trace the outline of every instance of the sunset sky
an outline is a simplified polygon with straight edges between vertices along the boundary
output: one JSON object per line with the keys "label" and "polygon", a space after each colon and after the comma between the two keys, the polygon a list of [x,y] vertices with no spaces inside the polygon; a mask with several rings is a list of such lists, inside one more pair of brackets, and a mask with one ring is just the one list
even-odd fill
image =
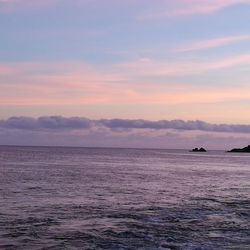
{"label": "sunset sky", "polygon": [[[223,149],[229,146],[240,146],[250,142],[250,0],[59,0],[0,0],[0,144],[50,145],[160,147],[170,147],[185,148],[202,144],[209,147]],[[183,123],[181,127],[175,122],[170,126],[159,127],[156,122],[160,120],[169,121],[178,120]],[[44,118],[53,120],[54,128],[39,121]],[[87,118],[88,126],[75,126],[83,121],[83,117]],[[152,126],[139,125],[135,122],[152,122]],[[213,124],[227,124],[223,129],[217,129]],[[122,119],[118,126],[113,124],[115,118]],[[188,120],[196,121],[191,129]],[[108,119],[112,126],[99,120]],[[197,120],[205,121],[202,128]],[[127,121],[133,123],[128,126]]]}

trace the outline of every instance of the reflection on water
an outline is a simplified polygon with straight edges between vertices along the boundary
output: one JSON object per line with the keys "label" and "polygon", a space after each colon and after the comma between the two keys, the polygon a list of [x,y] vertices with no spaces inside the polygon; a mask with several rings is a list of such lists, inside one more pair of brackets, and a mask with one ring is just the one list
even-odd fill
{"label": "reflection on water", "polygon": [[212,152],[204,154],[170,150],[101,149],[74,148],[18,147],[0,147],[0,249],[185,249],[250,249],[250,156],[242,154],[232,154],[221,152]]}

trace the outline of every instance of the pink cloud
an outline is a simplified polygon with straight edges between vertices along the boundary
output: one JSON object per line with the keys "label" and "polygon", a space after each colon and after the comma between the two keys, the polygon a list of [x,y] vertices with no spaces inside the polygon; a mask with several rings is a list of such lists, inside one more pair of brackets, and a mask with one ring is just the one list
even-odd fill
{"label": "pink cloud", "polygon": [[233,43],[243,41],[250,40],[250,35],[240,35],[238,36],[229,36],[211,39],[199,41],[196,41],[192,43],[180,46],[177,47],[176,50],[178,52],[190,51],[195,50],[205,49],[210,48],[217,47]]}
{"label": "pink cloud", "polygon": [[73,104],[91,103],[95,104],[102,103],[110,103],[113,98],[111,93],[118,97],[123,93],[119,83],[124,83],[127,79],[119,74],[113,74],[96,69],[91,65],[83,63],[70,62],[66,63],[62,62],[56,63],[47,63],[26,62],[20,63],[8,64],[8,67],[1,67],[1,69],[11,67],[12,73],[8,78],[8,80],[0,80],[1,91],[0,94],[0,103],[8,105],[18,105],[67,104]]}
{"label": "pink cloud", "polygon": [[0,75],[6,75],[11,73],[12,71],[13,73],[13,69],[10,67],[4,65],[0,65]]}
{"label": "pink cloud", "polygon": [[[147,117],[156,119],[163,118],[165,116],[175,118],[181,117],[185,119],[208,119],[211,121],[221,121],[226,119],[231,122],[235,120],[248,122],[248,117],[246,115],[247,106],[238,101],[250,99],[250,87],[248,83],[243,84],[240,80],[234,83],[226,86],[204,84],[196,85],[188,84],[180,82],[173,82],[167,81],[163,84],[157,82],[157,76],[153,82],[138,80],[140,76],[144,76],[147,71],[151,73],[155,70],[161,70],[155,74],[165,73],[165,66],[160,64],[161,69],[158,69],[159,63],[144,59],[141,63],[149,63],[148,68],[141,64],[139,71],[137,67],[131,74],[131,69],[124,68],[119,65],[114,69],[114,65],[104,66],[100,67],[78,62],[34,62],[9,64],[5,66],[14,70],[7,78],[0,78],[0,107],[14,110],[36,110],[36,114],[40,112],[44,112],[48,110],[53,113],[59,110],[64,115],[67,109],[71,110],[69,114],[81,114],[90,108],[87,115],[100,117],[100,110],[109,110],[103,113],[107,118],[107,113],[111,118],[115,113],[117,116],[143,118]],[[240,56],[218,60],[217,66],[215,61],[209,63],[209,67],[223,68],[236,63],[250,62],[250,55]],[[112,73],[113,70],[123,73],[117,74]],[[187,72],[194,72],[195,69],[191,69],[194,65]],[[176,67],[180,67],[179,63],[175,63]],[[117,107],[123,107],[121,112]],[[183,68],[179,73],[188,69]],[[197,62],[195,66],[202,63]],[[150,106],[148,111],[146,107]],[[173,64],[171,69],[174,70]],[[228,104],[223,106],[224,103]]]}
{"label": "pink cloud", "polygon": [[161,60],[161,61],[148,58],[144,58],[115,64],[105,65],[94,65],[76,61],[68,62],[33,62],[11,63],[0,65],[0,74],[9,74],[14,81],[21,82],[25,82],[29,84],[33,83],[33,85],[42,81],[45,84],[56,83],[61,86],[67,87],[78,86],[76,87],[84,86],[87,84],[93,86],[96,84],[116,84],[131,83],[135,81],[135,79],[148,76],[156,77],[161,76],[171,76],[190,75],[201,74],[212,71],[250,64],[250,54],[243,54],[227,57],[207,60],[196,58],[189,58],[180,60],[176,59],[175,61]]}
{"label": "pink cloud", "polygon": [[[237,86],[225,88],[218,86],[213,87],[201,86],[199,87],[176,82],[166,82],[166,84],[158,84],[156,89],[156,82],[145,83],[137,78],[151,76],[190,74],[203,73],[210,70],[216,70],[250,62],[250,55],[242,55],[213,61],[203,62],[191,62],[187,61],[170,63],[166,62],[158,62],[147,59],[140,60],[117,65],[110,65],[105,67],[100,67],[78,62],[64,63],[66,62],[54,63],[19,63],[6,65],[6,68],[11,67],[13,71],[8,78],[0,81],[1,90],[0,95],[0,105],[76,105],[93,104],[98,105],[105,104],[112,105],[143,104],[172,105],[186,103],[210,103],[224,101],[232,101],[243,99],[250,99],[250,87],[245,85],[240,86],[239,82]],[[113,70],[123,73],[112,73]]]}
{"label": "pink cloud", "polygon": [[133,104],[152,104],[167,105],[204,103],[212,103],[226,101],[235,101],[243,99],[250,99],[250,87],[242,85],[242,86],[227,87],[227,88],[215,86],[216,87],[196,87],[188,86],[184,83],[176,83],[159,86],[155,89],[155,84],[146,85],[140,82],[135,85],[126,84],[122,86],[116,83],[101,83],[103,82],[92,84],[84,81],[84,78],[79,85],[68,83],[68,78],[63,79],[63,75],[60,79],[61,80],[52,78],[48,83],[46,78],[37,79],[37,83],[30,84],[26,83],[20,84],[9,84],[1,85],[0,102],[1,105],[80,105],[88,104],[87,105],[95,104],[94,105],[106,104],[110,105]]}
{"label": "pink cloud", "polygon": [[[230,6],[241,4],[249,4],[250,0],[178,0],[172,1],[158,0],[154,7],[158,6],[158,10],[156,9],[148,11],[143,14],[138,14],[138,19],[158,19],[167,17],[186,16],[198,14],[208,14],[216,12]],[[60,0],[45,0],[41,1],[35,0],[0,0],[1,6],[0,11],[10,12],[21,9],[34,9],[47,8],[52,6],[56,6],[59,4],[63,4],[64,1]],[[129,0],[125,1],[111,0],[102,1],[94,0],[77,0],[70,3],[79,8],[87,6],[98,6],[98,8],[101,4],[103,8],[115,8],[122,9],[126,7],[131,8],[134,6],[141,7],[143,10],[145,2],[142,0]]]}
{"label": "pink cloud", "polygon": [[242,65],[246,64],[246,65],[250,64],[250,54],[245,54],[243,55],[238,55],[224,58],[220,59],[208,60],[201,60],[197,59],[191,60],[184,60],[172,62],[164,61],[158,61],[147,58],[144,58],[129,62],[121,63],[118,67],[125,72],[128,72],[129,75],[136,76],[173,76],[188,75],[192,75],[204,73],[211,71],[218,70],[235,66]]}
{"label": "pink cloud", "polygon": [[158,11],[145,13],[138,18],[144,20],[149,19],[159,19],[168,17],[185,16],[201,14],[209,14],[214,13],[223,9],[234,5],[243,4],[249,4],[250,0],[177,0],[172,8],[166,8],[166,10],[161,10],[164,9],[164,3],[162,4],[162,8]]}

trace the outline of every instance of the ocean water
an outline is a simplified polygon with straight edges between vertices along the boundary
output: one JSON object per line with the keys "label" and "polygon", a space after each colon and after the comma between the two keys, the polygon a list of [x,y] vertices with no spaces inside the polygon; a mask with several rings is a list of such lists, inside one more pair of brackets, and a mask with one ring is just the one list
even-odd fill
{"label": "ocean water", "polygon": [[250,154],[235,154],[213,151],[206,153],[192,153],[182,150],[116,149],[41,147],[0,147],[0,249],[127,249],[195,249],[199,250],[212,249],[250,249]]}

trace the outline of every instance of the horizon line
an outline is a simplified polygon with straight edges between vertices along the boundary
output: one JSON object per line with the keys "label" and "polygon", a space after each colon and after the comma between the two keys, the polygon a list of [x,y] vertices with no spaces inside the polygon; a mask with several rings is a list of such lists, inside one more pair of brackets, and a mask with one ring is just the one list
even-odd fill
{"label": "horizon line", "polygon": [[[0,147],[23,147],[30,148],[28,147],[45,148],[74,148],[93,149],[122,149],[141,150],[181,150],[186,151],[192,153],[190,148],[173,148],[151,147],[126,147],[104,146],[85,146],[61,145],[31,145],[5,144],[0,144]],[[225,149],[207,149],[206,147],[207,152],[218,151],[229,152]],[[198,148],[200,147],[202,146],[198,146]],[[196,154],[198,153],[196,152],[195,152]]]}

